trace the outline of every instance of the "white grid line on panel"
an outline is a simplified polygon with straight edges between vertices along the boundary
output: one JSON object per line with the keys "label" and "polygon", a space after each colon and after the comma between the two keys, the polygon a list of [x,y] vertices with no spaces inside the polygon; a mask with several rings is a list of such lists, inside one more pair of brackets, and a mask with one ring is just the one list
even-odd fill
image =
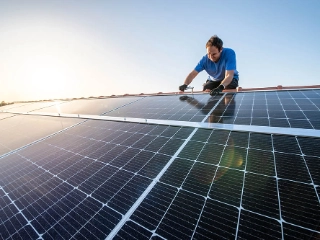
{"label": "white grid line on panel", "polygon": [[255,102],[255,93],[253,93],[252,100],[251,114],[250,117],[250,124],[248,125],[252,125],[253,114]]}
{"label": "white grid line on panel", "polygon": [[[290,92],[287,93],[291,96],[292,99],[300,110],[304,116],[305,118],[312,127],[314,130],[314,127],[307,116],[306,116],[304,112],[300,107],[298,103],[296,101],[294,97],[293,98]],[[305,98],[307,99],[311,102],[309,103],[315,105],[308,99],[310,98]]]}
{"label": "white grid line on panel", "polygon": [[[222,157],[223,155],[229,139],[231,132],[229,132],[228,137],[226,140],[225,145],[224,143],[224,148],[221,154],[220,159],[218,164],[213,164],[217,167],[215,171],[214,175],[212,179],[212,181],[206,195],[204,204],[202,208],[198,219],[196,224],[191,238],[193,238],[194,235],[197,228],[203,212],[205,206],[208,198],[212,199],[208,196],[212,188],[214,181],[215,178],[217,173],[220,166],[220,161],[221,163]],[[184,181],[185,181],[188,176],[188,175],[192,169],[195,163],[194,161],[194,163],[189,171],[189,172],[186,177]],[[212,132],[208,138],[209,139],[212,134]],[[199,154],[197,155],[199,156],[202,150],[201,150]],[[206,146],[204,145],[202,149]],[[183,185],[182,183],[181,185]]]}
{"label": "white grid line on panel", "polygon": [[238,237],[238,234],[239,230],[240,220],[241,212],[243,208],[242,206],[242,202],[244,190],[245,180],[246,174],[247,162],[248,152],[250,141],[250,134],[248,137],[248,143],[246,157],[245,163],[245,167],[243,171],[244,171],[243,178],[241,193],[240,200],[239,212],[237,225],[235,235],[235,239],[239,238]]}
{"label": "white grid line on panel", "polygon": [[[318,199],[319,205],[320,203],[320,198],[317,191],[316,187],[316,183],[315,185],[310,171],[306,161],[304,157],[306,155],[303,155],[305,154],[301,155],[303,159],[305,165],[309,175],[314,189]],[[296,136],[295,140],[296,139],[298,145],[301,152],[302,153],[302,150],[298,140]]]}
{"label": "white grid line on panel", "polygon": [[130,105],[133,103],[137,102],[147,97],[142,97],[140,98],[139,98],[136,100],[125,104],[121,106],[117,107],[116,108],[100,114],[101,115],[102,115],[118,110],[120,108]]}
{"label": "white grid line on panel", "polygon": [[283,106],[281,99],[278,94],[277,92],[276,96],[277,96],[279,101],[282,108],[282,110],[284,113],[286,117],[286,120],[289,126],[289,128],[293,128],[291,126],[291,124],[288,119],[289,119]]}
{"label": "white grid line on panel", "polygon": [[277,220],[280,224],[281,225],[281,229],[282,239],[284,239],[283,223],[284,221],[282,217],[281,204],[279,188],[279,180],[277,170],[276,159],[274,154],[275,152],[273,138],[271,134],[271,136],[273,157],[274,161],[275,175],[276,184],[277,190],[278,203],[279,211],[279,220]]}
{"label": "white grid line on panel", "polygon": [[216,108],[219,104],[224,98],[226,95],[226,93],[224,93],[223,96],[221,96],[217,103],[212,108],[209,112],[201,122],[202,123],[203,123],[208,119],[211,114]]}
{"label": "white grid line on panel", "polygon": [[267,120],[268,118],[268,123],[270,127],[270,120],[269,109],[267,103],[267,96],[265,92],[264,94],[264,98],[266,102],[266,111],[268,116]]}
{"label": "white grid line on panel", "polygon": [[[215,124],[210,127],[203,127],[206,125],[201,125],[203,128],[216,129],[230,130],[235,131],[244,131],[255,132],[259,133],[259,132],[271,134],[285,134],[299,136],[313,136],[320,137],[319,130],[314,130],[306,131],[306,129],[295,129],[298,131],[291,131],[295,128],[286,129],[288,128],[282,128],[264,127],[260,128],[256,126],[248,126],[245,128],[241,125],[234,125],[230,126],[225,124]],[[126,215],[126,220],[123,220],[123,224],[121,226],[119,225],[121,222],[113,229],[114,237],[130,217],[131,215],[140,204],[149,192],[150,192],[161,176],[160,176],[157,181],[152,182],[144,193],[140,197],[127,213]],[[163,125],[172,125],[168,123],[176,122],[178,125],[171,124],[177,126],[183,126],[194,127],[192,122],[187,122],[186,126],[180,124],[181,121],[162,120],[142,119],[138,119],[138,123],[149,123]],[[165,169],[163,167],[162,171],[157,175],[159,176],[161,172],[163,175],[164,173],[170,165],[168,165],[169,163],[171,164],[176,156],[178,156],[178,151],[183,149],[187,143],[195,133],[197,129],[195,129],[189,136],[184,143],[170,160],[167,164]],[[280,220],[276,220],[281,223],[282,240],[284,235],[283,230],[283,222],[281,215],[281,210],[279,190],[278,183],[279,178],[277,176],[277,171],[275,171],[276,176],[276,180],[277,192],[278,196],[279,208]],[[25,148],[36,143],[44,140],[61,132],[67,130],[65,129],[60,131],[34,142],[27,145],[0,157],[1,158],[17,151]],[[239,221],[242,207],[240,201],[239,215],[238,219],[237,232],[238,234]],[[316,231],[297,225],[290,223],[288,224],[309,230],[315,232]],[[241,202],[244,189],[245,179],[245,173],[243,179],[243,184],[241,198]],[[133,119],[129,119],[124,118],[124,120],[115,120],[122,122],[129,122]],[[112,120],[112,117],[107,117],[104,119],[96,118],[102,120]],[[199,217],[198,222],[201,217],[202,212],[205,205],[206,201],[205,201]],[[305,161],[312,183],[314,182],[311,177],[310,172]],[[269,217],[264,215],[254,212],[247,210],[248,211],[262,216]],[[86,119],[97,119],[93,116],[90,118],[83,117]],[[78,125],[84,123],[82,122],[68,128],[71,128]],[[170,206],[179,192],[178,191],[172,201]],[[240,170],[246,172],[246,165],[244,170]],[[320,203],[319,195],[317,194],[318,199]],[[210,111],[211,113],[217,105]],[[252,110],[251,112],[251,122],[252,120]],[[201,122],[203,123],[208,116]],[[249,145],[247,151],[247,158],[248,154]],[[316,192],[316,186],[313,184]],[[189,173],[188,173],[184,181],[185,181]],[[285,111],[282,105],[283,110],[285,114]],[[81,116],[77,115],[78,119]],[[273,147],[273,154],[275,151]],[[276,169],[276,163],[274,163],[275,167]],[[132,209],[131,213],[128,212]],[[155,123],[159,121],[161,123]],[[152,235],[156,237],[156,234]],[[222,97],[219,102],[223,99]],[[99,202],[101,201],[94,199]],[[112,209],[117,212],[119,211]],[[131,122],[136,122],[135,120]],[[251,141],[248,141],[248,145],[249,143]],[[293,181],[292,179],[288,181]],[[210,192],[211,185],[209,189]],[[87,195],[84,191],[83,193]],[[171,207],[169,206],[167,210]],[[163,217],[166,215],[164,213]],[[160,224],[162,220],[158,223]],[[269,117],[268,119],[270,124]],[[291,127],[290,121],[289,124]],[[279,97],[277,93],[278,99]],[[189,192],[191,191],[185,190]],[[141,201],[139,200],[141,197]],[[118,228],[118,230],[114,229]],[[195,126],[199,127],[198,125]],[[37,115],[39,114],[34,114]],[[70,116],[73,117],[75,116]],[[288,122],[288,117],[287,120]],[[229,135],[230,137],[230,132]],[[272,142],[273,144],[273,139]],[[275,162],[275,157],[274,160]]]}
{"label": "white grid line on panel", "polygon": [[[82,228],[79,229],[79,231],[88,223],[89,223],[92,218],[103,208],[103,206],[107,206],[106,204],[97,199],[83,191],[77,187],[75,187],[71,184],[66,181],[65,181],[56,175],[55,175],[51,173],[47,170],[43,168],[44,167],[38,165],[34,163],[29,159],[24,157],[25,156],[20,156],[22,157],[31,163],[35,165],[39,168],[52,175],[52,177],[54,177],[58,179],[67,184],[73,188],[76,189],[82,193],[85,194],[86,198],[81,202],[72,208],[69,212],[65,214],[65,216],[74,209],[80,204],[87,198],[90,197],[101,204],[102,204],[102,206],[99,211],[94,215],[84,224],[83,224]],[[49,229],[48,228],[44,234],[49,232],[49,230],[53,228],[56,225],[54,224]],[[121,215],[124,215],[122,214],[116,210],[109,206],[108,206],[109,208],[118,213]],[[17,206],[16,206],[19,211],[21,211]],[[121,188],[122,189],[128,182]],[[27,218],[25,219],[29,222],[27,219]],[[114,175],[113,173],[112,177]],[[109,180],[111,178],[110,176]],[[11,201],[13,200],[11,199],[10,199]]]}
{"label": "white grid line on panel", "polygon": [[[89,120],[107,120],[121,122],[144,123],[170,126],[191,127],[195,128],[214,129],[230,130],[237,131],[252,132],[272,134],[277,134],[298,136],[315,137],[320,137],[320,130],[309,129],[299,128],[290,128],[276,127],[244,125],[230,124],[211,123],[201,122],[192,122],[169,120],[145,119],[138,118],[114,117],[105,116],[89,115],[67,114],[61,114],[60,117],[77,118]],[[57,117],[56,115],[48,114],[38,114],[31,114],[35,115],[52,116]]]}
{"label": "white grid line on panel", "polygon": [[238,105],[237,112],[235,114],[232,125],[233,125],[236,120],[237,120],[239,112],[240,112],[240,109],[242,105],[243,101],[245,95],[242,95],[239,106]]}
{"label": "white grid line on panel", "polygon": [[28,224],[26,225],[30,225],[37,235],[41,238],[42,235],[33,227],[28,219],[22,212],[19,208],[11,198],[7,192],[0,186],[0,188],[5,194],[11,202],[15,207],[18,211],[20,215],[21,214]]}
{"label": "white grid line on panel", "polygon": [[147,188],[132,206],[117,225],[107,237],[106,239],[110,239],[114,237],[122,227],[129,219],[133,213],[138,207],[148,194],[153,188],[172,163],[174,160],[183,149],[198,129],[197,128],[193,130],[193,131],[180,147],[165,166],[161,171],[153,180],[149,186]]}
{"label": "white grid line on panel", "polygon": [[11,151],[0,156],[0,159],[9,155],[15,153],[19,151],[35,144],[43,141],[64,131],[74,127],[83,123],[87,121],[87,120],[80,122],[73,125],[69,127],[67,127],[63,129],[48,135],[49,136],[46,136],[30,143],[28,144]]}

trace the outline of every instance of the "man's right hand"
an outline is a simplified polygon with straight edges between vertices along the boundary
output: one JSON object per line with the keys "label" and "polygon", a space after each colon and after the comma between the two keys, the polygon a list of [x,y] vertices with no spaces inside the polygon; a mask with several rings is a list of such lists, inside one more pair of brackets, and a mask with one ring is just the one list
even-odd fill
{"label": "man's right hand", "polygon": [[179,87],[180,92],[181,91],[185,91],[188,86],[189,85],[184,84],[180,86]]}

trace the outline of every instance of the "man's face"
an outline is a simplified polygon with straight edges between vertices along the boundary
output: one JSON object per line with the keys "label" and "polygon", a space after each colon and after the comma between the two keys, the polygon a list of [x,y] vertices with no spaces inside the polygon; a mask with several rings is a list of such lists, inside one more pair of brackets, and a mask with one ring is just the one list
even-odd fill
{"label": "man's face", "polygon": [[219,60],[221,53],[222,49],[219,51],[217,47],[213,46],[209,47],[207,47],[207,53],[208,57],[211,61],[216,62]]}

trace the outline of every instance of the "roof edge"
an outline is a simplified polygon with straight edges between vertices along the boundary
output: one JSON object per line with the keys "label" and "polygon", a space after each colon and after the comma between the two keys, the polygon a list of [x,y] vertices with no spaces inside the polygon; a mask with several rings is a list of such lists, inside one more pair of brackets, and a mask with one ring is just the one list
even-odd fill
{"label": "roof edge", "polygon": [[[186,94],[190,94],[190,92],[159,92],[157,93],[145,93],[131,94],[125,93],[127,94],[117,95],[103,96],[93,97],[93,96],[85,98],[85,97],[78,98],[52,99],[46,100],[24,101],[15,101],[12,103],[24,103],[33,102],[50,101],[48,102],[55,101],[69,101],[73,100],[104,99],[114,98],[127,97],[136,97],[157,96],[177,95]],[[320,89],[320,85],[298,86],[285,86],[279,85],[275,87],[248,88],[244,88],[240,87],[240,86],[235,89],[228,89],[222,91],[224,92],[240,92],[261,91],[269,91],[288,90],[309,89]],[[205,93],[202,91],[192,91],[192,93]]]}

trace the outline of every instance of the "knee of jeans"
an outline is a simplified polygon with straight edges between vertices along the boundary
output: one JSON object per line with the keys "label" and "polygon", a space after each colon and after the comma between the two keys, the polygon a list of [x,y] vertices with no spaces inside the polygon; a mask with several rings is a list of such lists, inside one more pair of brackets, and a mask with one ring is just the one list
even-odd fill
{"label": "knee of jeans", "polygon": [[203,86],[203,91],[205,91],[207,89],[212,90],[206,85]]}
{"label": "knee of jeans", "polygon": [[237,82],[235,83],[234,82],[230,83],[228,86],[227,85],[225,89],[236,89],[238,87],[238,83]]}
{"label": "knee of jeans", "polygon": [[207,89],[211,90],[212,88],[212,83],[210,81],[206,82],[203,86],[203,91],[205,91]]}

